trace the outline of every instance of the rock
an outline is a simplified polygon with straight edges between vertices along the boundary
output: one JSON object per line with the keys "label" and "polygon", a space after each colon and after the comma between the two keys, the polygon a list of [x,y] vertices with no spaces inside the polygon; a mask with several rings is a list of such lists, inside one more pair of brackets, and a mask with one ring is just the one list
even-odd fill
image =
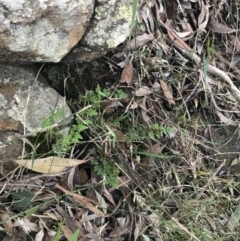
{"label": "rock", "polygon": [[[56,0],[51,1],[41,0],[31,1],[33,0],[0,0],[0,63],[7,63],[54,62],[60,62],[64,57],[64,62],[82,62],[89,61],[100,56],[113,49],[126,40],[129,35],[131,30],[132,14],[132,1],[126,0],[98,0],[95,8],[95,0],[86,0],[82,1],[76,0],[64,0],[60,1]],[[93,20],[91,19],[94,12]]]}
{"label": "rock", "polygon": [[95,10],[94,16],[83,38],[63,60],[65,62],[71,63],[76,61],[79,62],[87,62],[93,59],[101,56],[107,52],[115,48],[126,40],[129,35],[131,31],[132,15],[132,1],[126,0],[113,0],[109,1],[103,0],[99,0]]}
{"label": "rock", "polygon": [[[47,118],[54,112],[62,110],[63,116],[59,116],[55,119],[55,123],[61,123],[61,125],[65,125],[70,122],[72,115],[70,110],[66,103],[64,98],[61,96],[45,82],[45,79],[40,75],[36,79],[37,71],[31,66],[20,67],[0,65],[0,160],[7,159],[15,159],[21,154],[22,146],[22,140],[18,137],[25,133],[34,133],[42,129],[42,123],[44,118]],[[68,133],[69,127],[65,127],[64,133]]]}
{"label": "rock", "polygon": [[84,34],[88,26],[94,10],[94,0],[86,0],[82,1],[76,0],[54,0],[50,1],[36,0],[35,1],[29,0],[0,0],[0,62],[5,64],[6,63],[23,62],[21,63],[38,62],[59,62],[80,40]]}

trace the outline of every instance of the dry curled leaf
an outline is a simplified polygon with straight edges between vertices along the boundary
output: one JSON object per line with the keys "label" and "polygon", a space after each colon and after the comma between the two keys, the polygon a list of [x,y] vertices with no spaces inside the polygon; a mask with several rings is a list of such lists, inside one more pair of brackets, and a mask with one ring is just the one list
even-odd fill
{"label": "dry curled leaf", "polygon": [[138,108],[138,104],[135,100],[130,106],[129,109],[134,109]]}
{"label": "dry curled leaf", "polygon": [[209,5],[205,5],[202,0],[201,5],[201,11],[198,17],[198,30],[203,31],[208,23],[209,19]]}
{"label": "dry curled leaf", "polygon": [[44,230],[42,227],[40,230],[36,235],[34,240],[37,241],[42,241],[45,234]]}
{"label": "dry curled leaf", "polygon": [[173,44],[176,44],[179,48],[188,50],[186,46],[186,43],[181,39],[173,28],[172,25],[171,21],[167,20],[165,24],[166,25],[169,38],[175,43]]}
{"label": "dry curled leaf", "polygon": [[62,224],[61,229],[63,233],[63,234],[68,241],[69,241],[73,240],[71,238],[73,235],[73,233],[69,227],[65,225],[63,225]]}
{"label": "dry curled leaf", "polygon": [[149,116],[147,114],[148,111],[146,107],[146,97],[144,97],[142,101],[143,102],[139,104],[139,106],[141,109],[141,113],[143,118],[145,122],[149,125],[151,124],[151,120]]}
{"label": "dry curled leaf", "polygon": [[170,104],[174,105],[176,104],[174,99],[173,98],[172,92],[164,81],[160,79],[160,84],[162,88],[164,95]]}
{"label": "dry curled leaf", "polygon": [[36,159],[34,160],[29,159],[27,160],[15,160],[14,162],[24,167],[40,173],[47,174],[53,174],[58,173],[64,170],[65,168],[70,167],[76,166],[84,163],[88,161],[89,160],[82,160],[66,158],[63,158],[52,156],[49,157]]}
{"label": "dry curled leaf", "polygon": [[184,38],[190,35],[191,33],[192,35],[192,31],[179,32],[175,31],[176,33],[180,38]]}
{"label": "dry curled leaf", "polygon": [[149,87],[145,86],[143,86],[139,88],[135,93],[136,96],[140,97],[141,96],[145,96],[151,93],[152,93],[152,91]]}
{"label": "dry curled leaf", "polygon": [[133,67],[132,63],[130,63],[126,65],[123,70],[121,76],[120,83],[125,83],[130,84],[132,82],[133,74]]}
{"label": "dry curled leaf", "polygon": [[217,114],[220,120],[220,122],[228,125],[236,125],[236,122],[235,122],[222,114],[220,111],[216,110],[216,114]]}
{"label": "dry curled leaf", "polygon": [[[145,4],[140,8],[140,11],[138,15],[139,15],[138,18],[140,21],[140,23],[143,23],[144,22],[146,27],[149,33],[150,32],[154,32],[154,19],[151,11],[150,10],[149,6]],[[144,27],[143,29],[145,29]]]}
{"label": "dry curled leaf", "polygon": [[144,34],[138,36],[130,41],[124,48],[124,50],[132,50],[145,45],[148,42],[154,39],[154,35],[152,33],[148,34],[144,33]]}
{"label": "dry curled leaf", "polygon": [[2,207],[0,209],[0,218],[3,224],[2,224],[3,226],[7,232],[12,233],[13,229],[13,224],[6,209]]}
{"label": "dry curled leaf", "polygon": [[210,17],[210,19],[207,25],[207,28],[213,32],[220,33],[232,33],[238,31],[235,29],[233,29],[220,23],[217,21],[212,17]]}

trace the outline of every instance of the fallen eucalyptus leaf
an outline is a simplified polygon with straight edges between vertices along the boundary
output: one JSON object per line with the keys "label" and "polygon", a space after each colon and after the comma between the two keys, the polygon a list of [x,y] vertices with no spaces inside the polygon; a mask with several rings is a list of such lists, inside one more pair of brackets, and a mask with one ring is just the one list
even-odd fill
{"label": "fallen eucalyptus leaf", "polygon": [[88,161],[89,160],[82,160],[66,158],[62,158],[54,156],[50,156],[50,157],[36,159],[34,160],[29,159],[27,160],[15,160],[14,162],[24,167],[40,173],[47,174],[53,174],[58,173],[64,170],[65,168],[70,167],[76,166],[84,163]]}
{"label": "fallen eucalyptus leaf", "polygon": [[186,44],[178,35],[174,29],[173,30],[172,24],[168,19],[165,24],[168,28],[167,30],[169,38],[176,44],[179,48],[187,50]]}
{"label": "fallen eucalyptus leaf", "polygon": [[124,48],[124,50],[130,50],[137,49],[139,47],[143,46],[148,42],[154,39],[154,35],[152,33],[148,34],[144,33],[145,34],[140,35],[133,39],[128,43],[127,44]]}
{"label": "fallen eucalyptus leaf", "polygon": [[138,103],[135,101],[134,101],[129,108],[130,109],[134,109],[138,108]]}
{"label": "fallen eucalyptus leaf", "polygon": [[154,31],[154,21],[153,16],[148,5],[144,4],[140,9],[139,17],[141,17],[143,21],[140,22],[144,22],[148,31],[149,32],[153,33]]}
{"label": "fallen eucalyptus leaf", "polygon": [[238,31],[235,29],[233,29],[218,22],[212,17],[211,16],[206,27],[213,32],[220,33],[232,33]]}
{"label": "fallen eucalyptus leaf", "polygon": [[155,81],[153,85],[153,88],[155,92],[156,92],[160,91],[161,87],[159,83],[156,81]]}
{"label": "fallen eucalyptus leaf", "polygon": [[45,234],[44,229],[45,228],[41,228],[40,230],[36,235],[34,240],[37,241],[42,241]]}
{"label": "fallen eucalyptus leaf", "polygon": [[198,29],[199,31],[203,31],[207,25],[209,20],[209,5],[205,5],[202,0],[201,5],[201,11],[198,17]]}
{"label": "fallen eucalyptus leaf", "polygon": [[192,33],[192,31],[180,32],[175,31],[177,35],[181,38],[184,38],[188,36]]}
{"label": "fallen eucalyptus leaf", "polygon": [[61,230],[63,234],[68,241],[70,241],[72,236],[73,236],[73,233],[69,227],[65,225],[62,225],[61,228]]}

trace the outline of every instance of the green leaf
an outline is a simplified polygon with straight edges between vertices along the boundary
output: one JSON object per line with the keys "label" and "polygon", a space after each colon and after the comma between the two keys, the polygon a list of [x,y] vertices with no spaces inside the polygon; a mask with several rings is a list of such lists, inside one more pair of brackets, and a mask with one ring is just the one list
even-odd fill
{"label": "green leaf", "polygon": [[27,191],[18,191],[17,193],[13,193],[12,196],[12,197],[14,201],[13,200],[13,205],[11,206],[18,208],[24,209],[31,203],[32,199],[34,196],[31,192]]}
{"label": "green leaf", "polygon": [[28,216],[30,216],[34,213],[39,209],[40,205],[36,205],[38,206],[33,206],[35,207],[29,209],[24,213]]}
{"label": "green leaf", "polygon": [[85,120],[85,123],[89,125],[92,125],[93,123],[90,119],[86,119],[88,120]]}
{"label": "green leaf", "polygon": [[96,94],[97,93],[101,92],[101,88],[99,84],[98,84],[95,90]]}
{"label": "green leaf", "polygon": [[105,89],[104,88],[103,93],[106,97],[109,97],[111,93],[107,90]]}
{"label": "green leaf", "polygon": [[81,132],[89,128],[88,127],[88,126],[82,124],[78,126],[78,132]]}
{"label": "green leaf", "polygon": [[81,230],[77,229],[72,236],[70,240],[71,241],[77,241],[78,239],[78,238],[80,231]]}
{"label": "green leaf", "polygon": [[62,234],[61,230],[62,224],[63,226],[62,219],[58,225],[57,233],[56,234],[52,240],[53,241],[59,241],[60,240],[61,232]]}
{"label": "green leaf", "polygon": [[160,129],[159,128],[159,127],[158,123],[153,124],[151,125],[151,129],[156,130]]}
{"label": "green leaf", "polygon": [[66,136],[65,137],[62,142],[62,145],[69,145],[71,141],[72,137],[73,138],[71,134],[69,134]]}
{"label": "green leaf", "polygon": [[137,10],[138,0],[134,0],[132,4],[132,29],[134,25],[135,24],[136,14]]}
{"label": "green leaf", "polygon": [[127,94],[125,93],[120,89],[119,91],[118,89],[114,95],[115,98],[119,98],[123,99],[127,98]]}
{"label": "green leaf", "polygon": [[151,130],[148,134],[150,138],[154,139],[155,137],[153,130],[152,132]]}
{"label": "green leaf", "polygon": [[95,116],[99,114],[93,109],[88,109],[86,112],[88,116]]}
{"label": "green leaf", "polygon": [[73,143],[77,143],[79,140],[80,139],[84,138],[78,133],[75,133],[75,134],[71,141]]}

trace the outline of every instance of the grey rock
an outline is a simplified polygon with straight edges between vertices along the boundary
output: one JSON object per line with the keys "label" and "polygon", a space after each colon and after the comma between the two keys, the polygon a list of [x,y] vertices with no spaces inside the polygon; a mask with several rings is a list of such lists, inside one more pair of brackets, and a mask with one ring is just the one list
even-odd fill
{"label": "grey rock", "polygon": [[55,0],[0,0],[0,62],[5,63],[24,62],[22,63],[37,62],[59,62],[80,40],[84,34],[88,26],[94,10],[94,0],[61,0],[63,1]]}
{"label": "grey rock", "polygon": [[113,49],[126,40],[129,35],[131,30],[132,14],[132,1],[126,0],[97,0],[95,8],[95,0],[64,0],[60,1],[56,0],[0,0],[0,63],[11,63],[56,62],[60,62],[63,58],[65,62],[82,62],[89,61],[100,56]]}
{"label": "grey rock", "polygon": [[124,42],[130,34],[131,30],[132,16],[132,1],[126,0],[99,0],[96,5],[95,10],[94,16],[83,38],[63,60],[63,61],[68,62],[75,62],[73,61],[82,62],[90,61],[93,59],[99,57],[109,51],[115,48],[120,44]]}
{"label": "grey rock", "polygon": [[[40,75],[36,79],[37,71],[31,66],[23,67],[0,65],[0,139],[0,159],[6,158],[9,159],[17,158],[19,154],[19,142],[16,144],[18,147],[16,152],[9,151],[13,146],[11,143],[17,138],[14,138],[16,132],[19,135],[30,133],[34,134],[35,133],[42,130],[42,123],[44,118],[48,118],[52,113],[61,110],[64,116],[59,116],[55,121],[56,124],[66,125],[72,119],[72,114],[63,97],[61,96],[45,82],[45,79]],[[68,133],[70,127],[65,127],[63,133]],[[5,156],[10,154],[12,156]]]}

